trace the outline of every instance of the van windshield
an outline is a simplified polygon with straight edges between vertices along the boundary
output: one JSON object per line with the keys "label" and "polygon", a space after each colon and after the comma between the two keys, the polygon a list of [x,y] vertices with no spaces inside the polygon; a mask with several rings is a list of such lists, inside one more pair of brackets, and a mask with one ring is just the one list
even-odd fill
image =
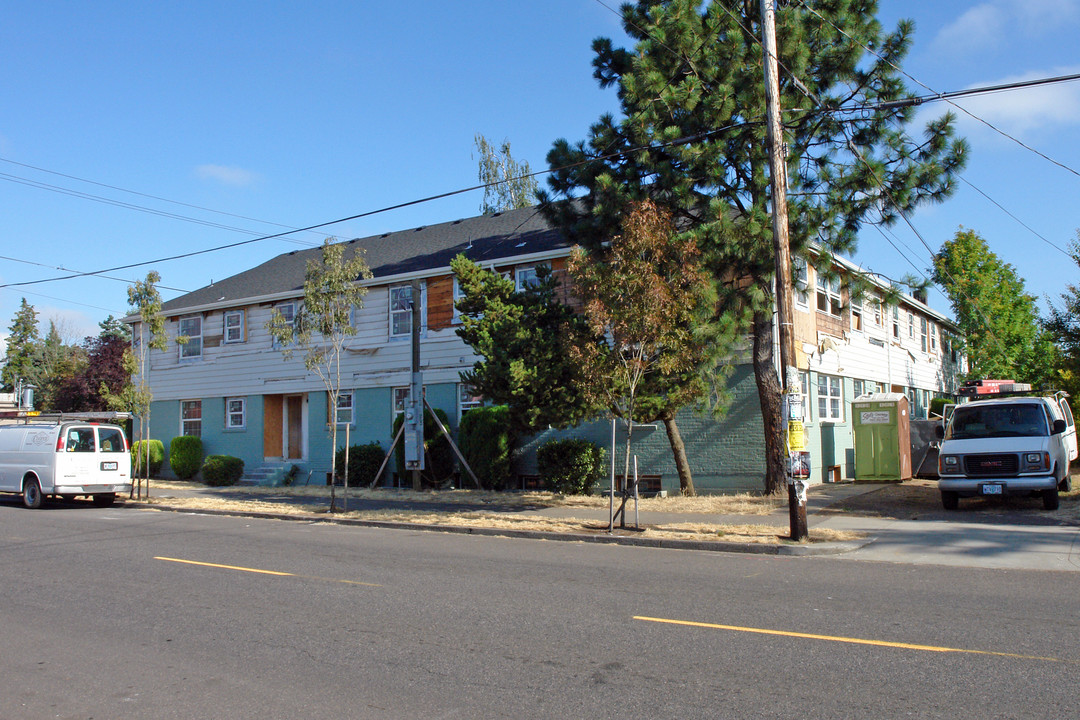
{"label": "van windshield", "polygon": [[99,428],[99,444],[101,452],[125,452],[125,445],[123,433],[118,428]]}
{"label": "van windshield", "polygon": [[996,437],[1045,436],[1049,434],[1049,427],[1045,412],[1039,404],[1025,404],[965,407],[960,405],[954,412],[946,439],[963,439]]}

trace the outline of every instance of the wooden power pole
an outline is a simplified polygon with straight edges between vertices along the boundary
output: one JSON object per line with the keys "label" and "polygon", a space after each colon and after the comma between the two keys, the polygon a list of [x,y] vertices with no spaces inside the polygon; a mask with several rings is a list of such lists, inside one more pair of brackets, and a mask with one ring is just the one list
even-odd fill
{"label": "wooden power pole", "polygon": [[[788,226],[786,157],[781,123],[774,0],[761,0],[766,91],[767,131],[768,140],[772,205],[771,209],[775,258],[775,300],[777,309],[782,387],[785,397],[799,380],[795,363],[794,313]],[[788,486],[790,525],[791,540],[803,540],[808,537],[805,502],[805,492],[799,492],[790,476]]]}

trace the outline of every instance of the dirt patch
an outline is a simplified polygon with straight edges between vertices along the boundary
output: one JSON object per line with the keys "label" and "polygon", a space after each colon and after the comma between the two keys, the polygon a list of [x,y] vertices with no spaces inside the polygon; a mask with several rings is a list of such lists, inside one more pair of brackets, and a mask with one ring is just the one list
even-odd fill
{"label": "dirt patch", "polygon": [[1019,524],[1080,524],[1080,477],[1074,477],[1074,490],[1060,494],[1060,508],[1055,511],[1044,511],[1039,497],[1019,496],[1007,496],[999,498],[978,497],[961,499],[959,511],[947,511],[943,508],[937,484],[934,480],[916,479],[888,485],[833,503],[821,511],[908,520],[927,519],[951,519],[966,522],[1000,522],[1004,517]]}

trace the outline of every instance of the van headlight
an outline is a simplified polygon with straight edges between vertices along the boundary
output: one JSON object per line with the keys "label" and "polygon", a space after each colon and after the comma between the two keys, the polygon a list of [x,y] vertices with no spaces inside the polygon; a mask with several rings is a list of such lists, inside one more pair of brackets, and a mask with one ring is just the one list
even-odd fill
{"label": "van headlight", "polygon": [[1046,452],[1023,453],[1023,471],[1042,471],[1049,470],[1050,466],[1050,455]]}
{"label": "van headlight", "polygon": [[959,457],[954,455],[945,455],[940,457],[939,462],[939,472],[942,474],[954,474],[959,472]]}

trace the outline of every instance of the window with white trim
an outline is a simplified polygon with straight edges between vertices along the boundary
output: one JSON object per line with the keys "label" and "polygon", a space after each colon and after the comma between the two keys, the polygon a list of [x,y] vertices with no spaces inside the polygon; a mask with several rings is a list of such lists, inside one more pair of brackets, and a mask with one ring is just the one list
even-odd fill
{"label": "window with white trim", "polygon": [[863,300],[856,293],[852,293],[850,301],[851,317],[851,327],[853,331],[861,331],[864,329],[863,324]]}
{"label": "window with white trim", "polygon": [[201,400],[190,400],[188,401],[181,401],[181,435],[188,436],[201,437],[201,422],[202,418],[201,409]]}
{"label": "window with white trim", "polygon": [[930,325],[930,343],[931,353],[937,354],[938,349],[938,326],[932,322]]}
{"label": "window with white trim", "polygon": [[794,293],[794,298],[797,306],[808,309],[809,305],[808,294],[808,265],[805,259],[797,256],[792,259],[793,266],[792,275],[792,282]]}
{"label": "window with white trim", "polygon": [[405,387],[398,387],[393,389],[393,414],[396,419],[397,415],[403,414],[411,396],[411,388],[407,386]]}
{"label": "window with white trim", "polygon": [[[280,304],[274,307],[274,312],[280,316],[283,323],[292,329],[294,329],[295,322],[296,304],[292,302]],[[274,346],[278,347],[278,341],[273,339]]]}
{"label": "window with white trim", "polygon": [[836,277],[827,278],[818,272],[816,280],[817,294],[817,310],[820,312],[825,312],[838,317],[841,315],[841,310],[840,279]]}
{"label": "window with white trim", "polygon": [[928,320],[924,317],[920,317],[920,329],[921,349],[924,353],[928,351],[929,347],[929,337]]}
{"label": "window with white trim", "polygon": [[180,319],[178,325],[179,356],[180,360],[192,360],[202,358],[202,316],[191,316]]}
{"label": "window with white trim", "polygon": [[540,267],[547,267],[545,264],[520,267],[514,269],[515,286],[516,290],[520,292],[539,283],[539,278],[537,272]]}
{"label": "window with white trim", "polygon": [[859,380],[853,380],[853,397],[857,398],[865,394],[872,394],[878,392],[878,387],[876,381]]}
{"label": "window with white trim", "polygon": [[463,416],[470,410],[483,406],[483,397],[479,394],[468,384],[462,383],[459,386],[459,418]]}
{"label": "window with white trim", "polygon": [[245,314],[243,310],[236,310],[224,312],[224,343],[239,343],[244,341],[245,337]]}
{"label": "window with white trim", "polygon": [[456,275],[452,279],[453,284],[452,293],[453,307],[452,324],[461,324],[461,314],[457,306],[458,301],[464,298],[465,294]]}
{"label": "window with white trim", "polygon": [[899,342],[901,336],[900,333],[900,324],[898,306],[892,306],[892,331],[893,339]]}
{"label": "window with white trim", "polygon": [[842,378],[818,373],[817,378],[817,398],[818,420],[825,422],[843,422],[843,414]]}
{"label": "window with white trim", "polygon": [[390,337],[407,337],[411,335],[412,329],[412,312],[413,308],[412,297],[412,285],[397,285],[389,288],[389,317]]}
{"label": "window with white trim", "polygon": [[883,324],[883,309],[881,299],[876,297],[872,297],[871,302],[873,309],[874,326],[881,327]]}
{"label": "window with white trim", "polygon": [[238,397],[226,399],[226,429],[243,429],[246,425],[246,398]]}
{"label": "window with white trim", "polygon": [[335,411],[335,417],[337,425],[352,425],[354,420],[354,393],[350,391],[338,393]]}
{"label": "window with white trim", "polygon": [[907,319],[909,330],[909,339],[915,339],[915,318],[912,312],[908,311],[907,314]]}

